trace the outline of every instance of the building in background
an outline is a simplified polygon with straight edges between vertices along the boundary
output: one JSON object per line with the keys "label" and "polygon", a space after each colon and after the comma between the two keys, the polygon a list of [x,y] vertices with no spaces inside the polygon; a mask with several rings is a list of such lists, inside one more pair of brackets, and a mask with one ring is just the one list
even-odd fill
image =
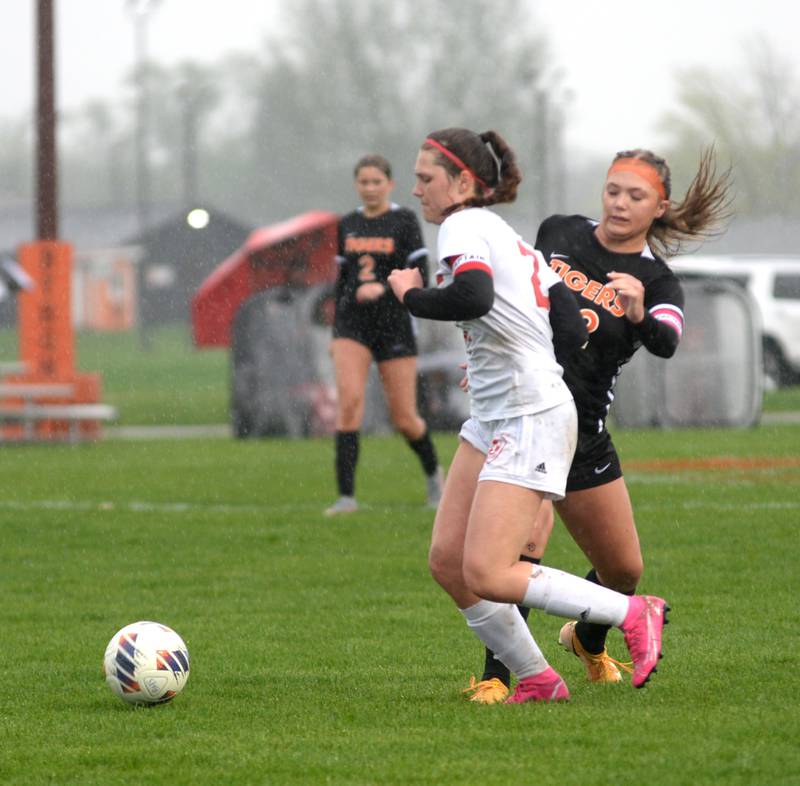
{"label": "building in background", "polygon": [[124,245],[139,247],[137,271],[138,319],[141,325],[150,326],[174,322],[188,322],[190,317],[190,300],[200,285],[220,262],[243,244],[253,228],[212,208],[183,210],[155,225],[140,236],[130,236]]}
{"label": "building in background", "polygon": [[136,271],[141,249],[135,246],[85,250],[76,249],[73,260],[72,301],[72,324],[79,330],[86,330],[114,332],[131,330],[136,325],[137,309],[137,278]]}

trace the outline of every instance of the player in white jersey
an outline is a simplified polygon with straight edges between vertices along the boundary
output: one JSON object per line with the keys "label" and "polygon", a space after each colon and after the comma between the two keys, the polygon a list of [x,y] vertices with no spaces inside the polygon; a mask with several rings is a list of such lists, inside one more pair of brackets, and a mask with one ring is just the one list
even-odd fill
{"label": "player in white jersey", "polygon": [[548,266],[542,254],[525,242],[499,215],[483,208],[472,207],[450,214],[441,226],[438,241],[438,257],[437,282],[439,286],[451,284],[460,272],[479,269],[491,276],[495,300],[491,310],[479,319],[462,323],[468,361],[468,373],[473,416],[485,422],[542,411],[572,399],[554,355],[553,332],[549,319],[548,290],[561,280]]}
{"label": "player in white jersey", "polygon": [[521,177],[513,151],[495,131],[476,134],[466,129],[446,129],[430,134],[421,147],[416,162],[414,195],[419,198],[425,220],[440,225],[437,289],[424,289],[418,270],[393,270],[388,284],[415,317],[457,321],[465,333],[472,416],[463,426],[434,525],[429,563],[434,578],[454,600],[472,630],[520,680],[508,703],[564,700],[570,695],[563,680],[548,664],[515,604],[542,609],[548,613],[621,627],[634,663],[633,686],[642,688],[656,667],[661,649],[661,632],[667,606],[662,599],[649,596],[629,597],[560,571],[520,561],[519,555],[544,499],[562,499],[576,438],[576,411],[555,357],[579,350],[588,335],[572,296],[563,283],[551,277],[541,257],[487,206],[514,200]]}

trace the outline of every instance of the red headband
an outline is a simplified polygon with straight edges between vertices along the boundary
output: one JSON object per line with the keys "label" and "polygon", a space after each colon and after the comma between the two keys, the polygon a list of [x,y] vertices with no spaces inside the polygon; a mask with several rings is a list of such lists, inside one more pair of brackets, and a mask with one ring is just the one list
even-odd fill
{"label": "red headband", "polygon": [[623,171],[633,173],[647,181],[658,193],[662,200],[667,199],[665,185],[655,166],[648,162],[639,158],[632,157],[628,158],[621,158],[612,163],[607,174],[609,175],[616,171]]}
{"label": "red headband", "polygon": [[483,188],[490,189],[487,183],[482,179],[455,154],[440,143],[429,137],[423,143],[434,147],[454,163],[460,170],[468,172]]}

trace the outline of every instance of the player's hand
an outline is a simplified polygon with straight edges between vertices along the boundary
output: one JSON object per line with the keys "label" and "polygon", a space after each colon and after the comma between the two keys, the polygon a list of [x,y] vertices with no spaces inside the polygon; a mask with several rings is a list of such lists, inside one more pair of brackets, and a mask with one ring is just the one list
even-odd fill
{"label": "player's hand", "polygon": [[469,381],[468,376],[466,373],[467,363],[462,363],[458,366],[465,371],[464,375],[458,384],[460,389],[465,393],[469,392]]}
{"label": "player's hand", "polygon": [[388,278],[388,283],[398,300],[402,303],[405,295],[409,289],[423,288],[423,282],[421,274],[418,268],[393,269]]}
{"label": "player's hand", "polygon": [[632,323],[637,324],[643,321],[645,317],[644,298],[644,286],[638,278],[629,274],[612,271],[608,273],[609,286],[616,291],[619,302],[625,311],[625,315]]}
{"label": "player's hand", "polygon": [[356,290],[355,297],[357,303],[363,303],[376,301],[387,292],[385,285],[380,282],[367,282],[359,286]]}

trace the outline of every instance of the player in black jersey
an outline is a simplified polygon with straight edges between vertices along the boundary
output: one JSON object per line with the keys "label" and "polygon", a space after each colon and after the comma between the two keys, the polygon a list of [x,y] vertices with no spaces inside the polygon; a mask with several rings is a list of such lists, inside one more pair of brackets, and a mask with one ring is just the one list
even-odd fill
{"label": "player in black jersey", "polygon": [[[587,347],[563,360],[564,378],[573,395],[579,415],[578,443],[568,479],[566,497],[554,505],[567,529],[593,565],[586,578],[617,591],[633,594],[644,568],[630,500],[617,453],[605,424],[616,381],[624,365],[641,346],[665,359],[675,353],[683,328],[683,295],[680,284],[663,258],[678,253],[683,243],[712,235],[728,216],[728,174],[716,177],[713,151],[705,152],[693,181],[681,203],[671,202],[671,173],[665,161],[648,150],[618,152],[608,172],[603,190],[601,220],[595,221],[582,216],[551,216],[541,224],[535,244],[575,296],[590,332]],[[619,662],[609,657],[605,644],[608,627],[580,621],[567,623],[560,631],[559,643],[583,661],[590,682],[620,682]],[[508,693],[509,671],[487,650],[483,679],[471,685],[471,699],[485,704],[503,700]],[[531,537],[540,550],[549,530],[535,527]]]}
{"label": "player in black jersey", "polygon": [[361,158],[354,169],[355,185],[363,206],[341,218],[338,229],[338,275],[336,283],[332,350],[337,388],[337,411],[335,445],[335,462],[339,499],[325,511],[327,515],[354,512],[358,507],[354,493],[359,447],[359,430],[363,419],[366,384],[371,361],[376,361],[393,425],[405,438],[418,457],[427,478],[428,505],[435,508],[441,495],[442,473],[426,424],[417,411],[416,368],[417,348],[414,327],[407,309],[393,296],[386,283],[389,273],[396,268],[417,267],[427,282],[427,254],[418,220],[411,210],[397,206],[389,200],[393,184],[390,163],[380,155],[368,155]]}

